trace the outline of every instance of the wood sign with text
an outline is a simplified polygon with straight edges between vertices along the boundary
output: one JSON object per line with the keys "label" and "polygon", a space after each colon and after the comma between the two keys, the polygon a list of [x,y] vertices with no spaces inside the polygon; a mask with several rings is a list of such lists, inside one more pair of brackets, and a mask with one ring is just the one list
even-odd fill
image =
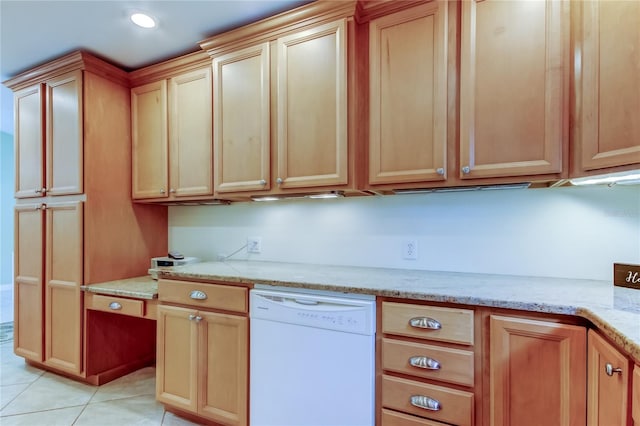
{"label": "wood sign with text", "polygon": [[614,285],[619,286],[631,288],[638,289],[640,290],[640,265],[620,264],[614,263]]}

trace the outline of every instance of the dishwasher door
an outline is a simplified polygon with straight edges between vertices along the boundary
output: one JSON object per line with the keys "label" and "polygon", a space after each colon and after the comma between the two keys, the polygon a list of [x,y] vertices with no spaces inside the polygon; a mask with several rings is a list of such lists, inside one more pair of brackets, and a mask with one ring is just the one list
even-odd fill
{"label": "dishwasher door", "polygon": [[295,293],[253,289],[250,294],[250,425],[255,426],[373,426],[375,422],[375,298],[366,296],[368,300],[303,293]]}

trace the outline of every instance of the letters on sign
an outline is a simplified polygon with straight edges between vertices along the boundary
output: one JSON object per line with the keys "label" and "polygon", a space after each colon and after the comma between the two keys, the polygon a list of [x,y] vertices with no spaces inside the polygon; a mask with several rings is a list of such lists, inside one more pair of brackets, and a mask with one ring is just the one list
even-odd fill
{"label": "letters on sign", "polygon": [[640,273],[631,271],[628,271],[628,275],[625,281],[628,283],[635,284],[636,284],[640,283]]}

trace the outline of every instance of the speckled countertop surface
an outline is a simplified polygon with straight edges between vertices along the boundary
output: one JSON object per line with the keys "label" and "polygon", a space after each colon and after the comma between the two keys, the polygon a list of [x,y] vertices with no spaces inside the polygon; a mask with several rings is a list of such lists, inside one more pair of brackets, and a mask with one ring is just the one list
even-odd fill
{"label": "speckled countertop surface", "polygon": [[162,278],[212,280],[240,283],[258,283],[274,285],[367,294],[421,300],[579,316],[590,321],[621,348],[640,363],[640,290],[617,287],[607,281],[445,272],[397,269],[242,261],[200,263],[182,266],[160,272]]}
{"label": "speckled countertop surface", "polygon": [[150,276],[142,276],[131,278],[111,281],[109,282],[86,285],[81,287],[82,290],[93,293],[110,295],[127,297],[151,300],[157,298],[158,288],[157,281],[153,280]]}

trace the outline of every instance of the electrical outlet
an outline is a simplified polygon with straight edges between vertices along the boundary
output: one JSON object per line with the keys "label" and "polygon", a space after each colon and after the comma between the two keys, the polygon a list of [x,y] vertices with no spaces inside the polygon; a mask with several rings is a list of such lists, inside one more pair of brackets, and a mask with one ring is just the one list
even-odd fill
{"label": "electrical outlet", "polygon": [[411,240],[407,240],[403,241],[402,246],[402,255],[403,259],[412,260],[418,260],[418,244],[417,240]]}
{"label": "electrical outlet", "polygon": [[261,253],[261,237],[248,237],[247,240],[247,252],[250,253]]}

